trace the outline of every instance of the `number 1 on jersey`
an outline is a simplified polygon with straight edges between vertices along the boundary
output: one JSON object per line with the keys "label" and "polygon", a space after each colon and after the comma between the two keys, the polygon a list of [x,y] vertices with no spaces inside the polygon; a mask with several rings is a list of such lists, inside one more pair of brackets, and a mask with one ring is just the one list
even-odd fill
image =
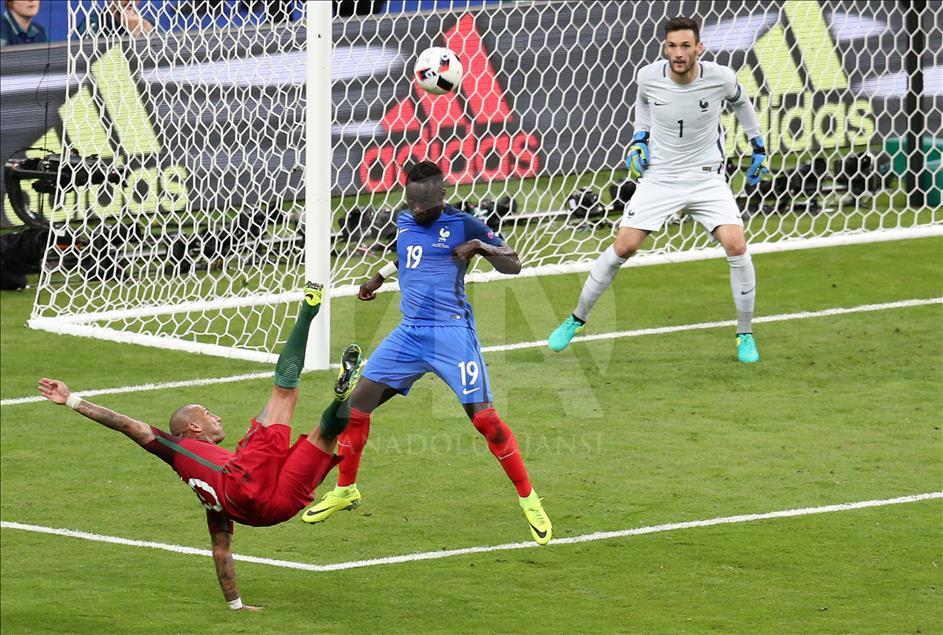
{"label": "number 1 on jersey", "polygon": [[407,248],[407,256],[406,269],[414,269],[418,268],[422,257],[423,249],[421,245],[409,245]]}
{"label": "number 1 on jersey", "polygon": [[679,138],[683,137],[683,127],[684,123],[683,120],[678,120],[677,122],[679,125]]}

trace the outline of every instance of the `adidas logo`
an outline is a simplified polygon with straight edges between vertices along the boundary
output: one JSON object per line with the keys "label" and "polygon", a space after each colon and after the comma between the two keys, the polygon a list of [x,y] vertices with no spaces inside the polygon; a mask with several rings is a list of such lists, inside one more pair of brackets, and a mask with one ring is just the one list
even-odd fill
{"label": "adidas logo", "polygon": [[[59,110],[63,134],[75,152],[81,156],[96,155],[117,165],[130,165],[132,169],[126,183],[119,188],[110,183],[82,186],[66,193],[56,215],[57,221],[67,218],[78,220],[92,213],[102,217],[120,215],[125,208],[132,213],[183,210],[188,201],[186,168],[177,164],[156,168],[162,148],[121,46],[115,46],[106,52],[91,65],[90,69],[95,85],[95,98],[87,82],[69,96]],[[59,130],[53,127],[31,145],[35,148],[45,148],[58,154],[62,143]],[[28,187],[31,209],[39,209],[41,195]],[[5,197],[4,212],[11,223],[21,224]],[[31,149],[26,156],[44,156],[44,150]],[[114,137],[120,142],[120,148],[111,147]],[[52,201],[47,199],[45,209],[52,209]]]}
{"label": "adidas logo", "polygon": [[[767,134],[767,147],[776,152],[801,152],[817,148],[823,149],[867,144],[875,132],[876,124],[868,99],[854,99],[848,90],[849,82],[843,68],[840,53],[832,39],[819,3],[805,0],[788,0],[783,3],[781,17],[770,22],[751,18],[748,25],[760,30],[769,27],[758,40],[751,36],[752,48],[737,75],[738,83],[754,100],[762,128]],[[744,49],[743,26],[734,20],[707,26],[703,29],[702,38],[712,52]],[[731,155],[735,149],[742,154],[749,154],[751,149],[744,135],[738,133],[739,125],[732,113],[723,113],[722,122],[728,132],[725,153]],[[794,48],[790,46],[790,39],[796,43]]]}
{"label": "adidas logo", "polygon": [[491,64],[472,15],[464,15],[443,36],[443,45],[455,52],[466,70],[459,93],[436,96],[425,93],[413,83],[412,92],[389,109],[379,124],[389,134],[389,140],[371,145],[364,150],[358,171],[359,179],[368,192],[390,191],[406,182],[400,168],[413,161],[430,160],[439,164],[450,183],[469,183],[477,179],[500,180],[535,176],[540,168],[539,139],[534,132],[509,132],[507,124],[514,121],[514,115]]}

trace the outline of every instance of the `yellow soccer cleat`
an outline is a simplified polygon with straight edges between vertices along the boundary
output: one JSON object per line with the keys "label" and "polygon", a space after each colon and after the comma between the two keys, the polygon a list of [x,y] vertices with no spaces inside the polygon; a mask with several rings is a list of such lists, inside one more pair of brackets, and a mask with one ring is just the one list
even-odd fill
{"label": "yellow soccer cleat", "polygon": [[302,516],[302,521],[311,524],[323,522],[336,512],[344,510],[350,511],[358,507],[361,503],[362,497],[355,484],[347,487],[338,487],[324,495],[321,501],[305,510]]}
{"label": "yellow soccer cleat", "polygon": [[339,372],[335,384],[334,390],[336,399],[342,401],[350,397],[360,378],[363,364],[363,358],[361,348],[355,344],[352,344],[347,347],[342,356]]}
{"label": "yellow soccer cleat", "polygon": [[304,299],[305,303],[312,307],[320,307],[323,295],[323,285],[311,282],[306,282],[304,289]]}
{"label": "yellow soccer cleat", "polygon": [[552,523],[543,508],[539,497],[533,489],[527,498],[519,498],[520,505],[529,523],[533,539],[538,545],[545,545],[550,542],[552,535]]}

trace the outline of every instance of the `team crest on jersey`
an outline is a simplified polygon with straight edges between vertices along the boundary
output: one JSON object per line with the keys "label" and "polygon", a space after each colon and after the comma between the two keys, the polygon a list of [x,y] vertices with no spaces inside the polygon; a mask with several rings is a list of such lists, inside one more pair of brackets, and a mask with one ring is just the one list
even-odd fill
{"label": "team crest on jersey", "polygon": [[439,231],[439,236],[437,242],[432,244],[432,247],[443,248],[449,249],[449,246],[446,241],[447,241],[451,234],[450,230],[445,227],[441,227]]}

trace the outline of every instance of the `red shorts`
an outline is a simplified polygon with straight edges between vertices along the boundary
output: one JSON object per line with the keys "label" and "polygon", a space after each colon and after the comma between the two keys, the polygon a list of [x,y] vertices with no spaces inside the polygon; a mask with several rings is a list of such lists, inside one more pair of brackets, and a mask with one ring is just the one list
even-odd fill
{"label": "red shorts", "polygon": [[239,443],[235,454],[223,470],[225,484],[222,505],[239,522],[254,526],[269,526],[286,521],[312,502],[314,489],[340,460],[337,456],[325,453],[307,440],[307,435],[303,435],[290,447],[291,427],[280,424],[263,426],[253,419],[249,430]]}

